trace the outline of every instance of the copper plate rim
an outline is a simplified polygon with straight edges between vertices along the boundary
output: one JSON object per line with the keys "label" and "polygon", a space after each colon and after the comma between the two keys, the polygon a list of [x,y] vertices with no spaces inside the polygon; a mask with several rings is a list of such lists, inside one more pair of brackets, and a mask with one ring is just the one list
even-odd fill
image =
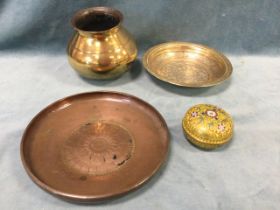
{"label": "copper plate rim", "polygon": [[[178,86],[182,87],[195,88],[209,87],[217,85],[223,82],[228,79],[231,76],[233,67],[231,63],[227,57],[216,49],[208,47],[208,46],[200,44],[188,42],[182,42],[176,41],[174,42],[167,42],[156,45],[147,50],[144,55],[142,59],[142,62],[146,70],[153,76],[162,81]],[[164,77],[162,77],[155,73],[154,72],[149,66],[149,64],[148,60],[151,54],[152,53],[163,47],[166,48],[169,44],[169,46],[176,45],[180,45],[192,47],[197,47],[204,50],[204,51],[208,51],[220,57],[223,61],[225,65],[226,66],[224,75],[221,77],[215,82],[211,82],[201,85],[190,84],[184,85],[183,84],[170,81]]]}
{"label": "copper plate rim", "polygon": [[[110,199],[117,198],[137,189],[150,180],[163,165],[166,161],[169,153],[170,136],[168,128],[166,122],[162,116],[157,110],[157,109],[145,101],[135,96],[126,93],[114,91],[95,91],[93,92],[88,92],[71,95],[58,100],[52,103],[47,106],[42,110],[30,121],[25,130],[22,137],[20,147],[20,153],[21,159],[23,166],[31,180],[41,188],[47,192],[63,199],[70,201],[84,203],[88,203],[104,201]],[[33,124],[42,114],[65,100],[72,99],[79,97],[88,95],[101,94],[101,93],[110,94],[115,94],[131,98],[149,107],[159,118],[162,122],[163,127],[166,131],[167,137],[167,146],[162,160],[149,175],[135,185],[131,186],[124,190],[118,193],[109,193],[100,195],[86,196],[68,193],[61,191],[49,186],[38,178],[32,171],[29,166],[25,158],[24,153],[24,142],[28,140],[26,137],[29,130],[33,125]]]}

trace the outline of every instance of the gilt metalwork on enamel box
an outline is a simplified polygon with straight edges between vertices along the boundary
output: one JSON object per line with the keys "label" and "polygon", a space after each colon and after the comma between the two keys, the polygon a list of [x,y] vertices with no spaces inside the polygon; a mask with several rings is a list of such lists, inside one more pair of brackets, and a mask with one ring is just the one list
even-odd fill
{"label": "gilt metalwork on enamel box", "polygon": [[233,135],[233,121],[231,116],[226,112],[222,109],[216,106],[207,104],[200,104],[190,108],[186,113],[183,119],[182,123],[184,132],[188,140],[195,145],[201,148],[206,149],[213,149],[221,146],[229,142]]}

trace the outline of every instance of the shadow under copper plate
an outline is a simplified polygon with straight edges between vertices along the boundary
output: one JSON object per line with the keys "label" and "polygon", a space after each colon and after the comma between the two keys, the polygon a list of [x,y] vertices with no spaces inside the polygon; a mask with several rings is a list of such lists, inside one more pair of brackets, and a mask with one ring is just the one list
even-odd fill
{"label": "shadow under copper plate", "polygon": [[199,44],[184,42],[169,42],[160,44],[153,47],[146,52],[143,58],[143,63],[148,72],[158,79],[178,86],[189,87],[207,87],[216,85],[229,78],[232,72],[232,66],[229,60],[222,54],[215,50]]}
{"label": "shadow under copper plate", "polygon": [[140,186],[150,178],[161,166],[167,155],[169,144],[169,137],[167,125],[161,115],[149,104],[133,96],[115,92],[93,92],[75,95],[60,100],[52,104],[43,110],[30,122],[23,136],[21,144],[21,157],[25,168],[28,174],[35,183],[48,192],[67,200],[86,203],[100,201],[123,195]]}

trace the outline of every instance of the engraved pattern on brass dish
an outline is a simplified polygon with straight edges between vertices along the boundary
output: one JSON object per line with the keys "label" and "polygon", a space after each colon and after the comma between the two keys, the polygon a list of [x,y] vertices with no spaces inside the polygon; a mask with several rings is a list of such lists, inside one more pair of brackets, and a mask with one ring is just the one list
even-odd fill
{"label": "engraved pattern on brass dish", "polygon": [[223,55],[215,50],[202,45],[184,42],[171,42],[169,43],[164,43],[153,47],[146,52],[143,58],[143,63],[148,72],[157,78],[164,81],[175,85],[189,87],[204,87],[216,85],[227,79],[232,74],[232,66],[229,60]]}
{"label": "engraved pattern on brass dish", "polygon": [[207,104],[200,104],[190,108],[185,115],[182,122],[184,131],[188,139],[194,144],[202,148],[208,149],[212,149],[220,146],[228,142],[231,138],[233,134],[233,122],[231,116],[223,110],[215,106]]}
{"label": "engraved pattern on brass dish", "polygon": [[65,166],[69,172],[75,171],[79,173],[82,173],[90,175],[101,175],[106,174],[118,169],[122,166],[129,160],[132,155],[134,145],[132,137],[127,130],[119,125],[111,123],[99,121],[98,122],[88,123],[81,126],[78,130],[74,132],[72,136],[66,141],[61,154],[62,160]]}

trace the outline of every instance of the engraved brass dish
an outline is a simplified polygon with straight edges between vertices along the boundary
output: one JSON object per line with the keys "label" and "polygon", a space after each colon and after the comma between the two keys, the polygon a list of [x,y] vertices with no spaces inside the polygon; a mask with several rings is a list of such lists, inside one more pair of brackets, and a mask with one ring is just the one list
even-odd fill
{"label": "engraved brass dish", "polygon": [[232,72],[232,66],[229,60],[222,54],[215,50],[202,45],[184,42],[171,42],[167,43],[164,43],[153,47],[146,52],[143,58],[143,63],[148,72],[157,78],[161,80],[175,85],[187,87],[204,87],[213,86],[218,84],[229,78]]}
{"label": "engraved brass dish", "polygon": [[133,96],[122,93],[112,92],[92,92],[67,97],[52,104],[40,112],[30,123],[26,129],[21,142],[21,156],[23,164],[28,174],[37,185],[51,194],[70,201],[83,202],[92,202],[101,201],[123,195],[139,187],[155,174],[166,158],[169,145],[169,137],[167,125],[161,115],[149,104]]}
{"label": "engraved brass dish", "polygon": [[214,149],[223,145],[230,141],[233,135],[233,121],[231,117],[228,113],[221,109],[215,106],[207,104],[200,104],[192,107],[188,110],[183,119],[182,123],[184,132],[188,140],[195,145],[203,149]]}
{"label": "engraved brass dish", "polygon": [[72,25],[76,32],[69,42],[67,51],[69,63],[81,76],[92,79],[109,79],[117,77],[124,73],[128,69],[130,65],[137,57],[137,47],[132,37],[126,29],[122,25],[123,16],[121,12],[115,9],[107,7],[93,7],[78,11],[74,16],[72,20]]}

